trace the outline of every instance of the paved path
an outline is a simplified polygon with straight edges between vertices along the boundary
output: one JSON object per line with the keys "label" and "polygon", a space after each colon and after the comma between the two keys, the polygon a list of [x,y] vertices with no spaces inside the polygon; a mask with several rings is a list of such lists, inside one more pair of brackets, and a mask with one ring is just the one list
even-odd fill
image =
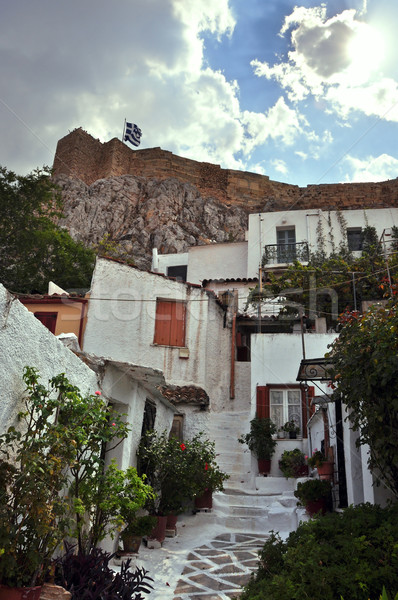
{"label": "paved path", "polygon": [[242,586],[248,582],[251,572],[256,569],[258,562],[258,551],[266,540],[264,535],[237,533],[228,533],[218,535],[212,540],[192,550],[187,556],[185,566],[175,589],[173,600],[222,600],[238,598],[240,594]]}

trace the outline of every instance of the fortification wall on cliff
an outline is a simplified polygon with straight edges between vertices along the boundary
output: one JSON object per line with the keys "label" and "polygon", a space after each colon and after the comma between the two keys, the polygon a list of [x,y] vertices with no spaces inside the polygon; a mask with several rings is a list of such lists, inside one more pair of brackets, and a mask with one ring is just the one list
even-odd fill
{"label": "fortification wall on cliff", "polygon": [[174,178],[196,186],[204,197],[211,196],[228,205],[239,205],[247,208],[248,212],[262,211],[267,212],[294,209],[328,208],[355,209],[398,206],[398,179],[377,183],[356,183],[311,185],[304,188],[270,180],[267,176],[242,171],[223,169],[218,165],[186,159],[159,148],[133,150],[116,138],[103,144],[79,127],[58,141],[53,167],[55,175],[64,174],[80,179],[89,185],[99,179],[128,174],[148,178],[161,179]]}

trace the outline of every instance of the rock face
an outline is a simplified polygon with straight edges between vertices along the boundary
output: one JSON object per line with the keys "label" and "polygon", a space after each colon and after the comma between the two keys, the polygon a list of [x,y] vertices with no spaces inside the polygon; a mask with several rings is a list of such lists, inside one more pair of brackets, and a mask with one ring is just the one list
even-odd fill
{"label": "rock face", "polygon": [[61,190],[64,202],[64,217],[59,224],[68,229],[72,237],[89,245],[98,244],[108,234],[110,240],[114,241],[125,254],[131,256],[138,267],[149,269],[151,264],[152,248],[157,246],[159,253],[185,252],[189,246],[218,242],[243,241],[247,226],[248,210],[239,206],[228,206],[211,197],[203,198],[195,186],[180,181],[174,178],[159,180],[129,175],[115,176],[98,180],[91,185],[87,185],[80,180],[61,174],[56,177],[55,181]]}

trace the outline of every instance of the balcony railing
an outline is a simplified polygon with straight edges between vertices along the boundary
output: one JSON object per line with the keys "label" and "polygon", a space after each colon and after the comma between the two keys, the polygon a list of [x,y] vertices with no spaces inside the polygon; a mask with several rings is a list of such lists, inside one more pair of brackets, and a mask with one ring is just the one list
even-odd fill
{"label": "balcony railing", "polygon": [[301,262],[309,262],[309,250],[307,242],[300,242],[298,243],[279,244],[267,245],[264,246],[264,252],[262,261],[262,265],[281,264],[289,264],[297,260]]}

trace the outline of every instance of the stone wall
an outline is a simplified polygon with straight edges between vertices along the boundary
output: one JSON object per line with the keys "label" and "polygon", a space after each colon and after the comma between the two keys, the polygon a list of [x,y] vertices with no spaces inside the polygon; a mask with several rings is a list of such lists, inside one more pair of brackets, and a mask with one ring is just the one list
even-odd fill
{"label": "stone wall", "polygon": [[266,176],[255,173],[224,169],[217,165],[187,159],[173,154],[158,147],[133,151],[116,137],[104,144],[80,128],[70,133],[58,142],[53,166],[55,175],[65,174],[81,180],[90,185],[99,179],[128,174],[153,179],[162,179],[175,178],[183,182],[196,186],[203,196],[215,198],[228,205],[238,205],[246,207],[250,212],[318,208],[339,208],[344,209],[377,208],[398,206],[398,179],[377,183],[355,183],[310,185],[304,188],[271,180]]}

